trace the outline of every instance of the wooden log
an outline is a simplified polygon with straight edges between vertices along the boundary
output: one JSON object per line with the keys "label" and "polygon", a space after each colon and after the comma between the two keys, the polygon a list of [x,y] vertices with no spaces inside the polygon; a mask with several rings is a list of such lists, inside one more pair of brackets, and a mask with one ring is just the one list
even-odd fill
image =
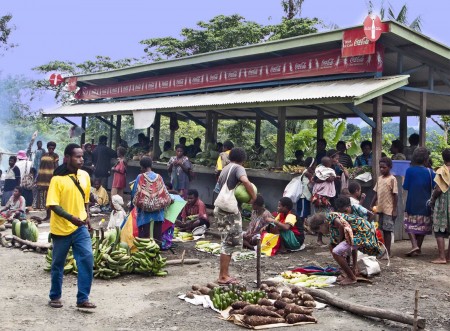
{"label": "wooden log", "polygon": [[[381,319],[385,319],[410,325],[414,325],[414,317],[403,313],[372,307],[352,303],[348,301],[339,298],[333,295],[326,291],[322,290],[308,288],[304,288],[305,292],[313,296],[314,298],[336,307],[352,313],[358,315],[380,318]],[[425,328],[426,321],[424,318],[418,317],[417,320],[417,326],[421,329]]]}
{"label": "wooden log", "polygon": [[43,243],[33,242],[26,240],[20,238],[14,235],[12,235],[13,241],[14,243],[14,241],[23,245],[26,245],[30,247],[35,249],[37,248],[44,249],[48,249],[52,247],[51,243]]}
{"label": "wooden log", "polygon": [[179,259],[175,259],[173,260],[168,260],[166,263],[166,265],[174,265],[191,264],[196,264],[200,263],[200,260],[198,259],[185,259],[183,260]]}

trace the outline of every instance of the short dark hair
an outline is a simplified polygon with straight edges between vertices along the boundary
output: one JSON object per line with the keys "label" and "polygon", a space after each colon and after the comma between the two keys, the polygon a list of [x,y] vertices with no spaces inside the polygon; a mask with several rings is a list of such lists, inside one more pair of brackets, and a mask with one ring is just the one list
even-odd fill
{"label": "short dark hair", "polygon": [[148,169],[146,168],[151,168],[152,166],[152,161],[151,157],[147,156],[143,156],[140,161],[140,164],[141,168]]}
{"label": "short dark hair", "polygon": [[404,147],[400,140],[396,139],[397,140],[393,140],[391,144],[392,144],[393,147],[397,149],[399,153],[403,153],[403,147]]}
{"label": "short dark hair", "polygon": [[343,197],[341,196],[335,199],[335,206],[338,211],[343,209],[344,208],[349,207],[351,206],[351,202],[349,197]]}
{"label": "short dark hair", "polygon": [[281,206],[285,207],[289,210],[292,210],[293,206],[293,203],[291,199],[287,197],[282,197],[279,201],[279,202],[281,205]]}
{"label": "short dark hair", "polygon": [[23,190],[20,186],[16,186],[14,189],[14,190],[18,190],[19,193],[22,194]]}
{"label": "short dark hair", "polygon": [[47,143],[47,148],[51,147],[55,147],[56,149],[56,143],[52,141],[51,141]]}
{"label": "short dark hair", "polygon": [[442,151],[442,155],[443,161],[447,163],[448,162],[450,162],[450,148],[447,148]]}
{"label": "short dark hair", "polygon": [[254,200],[254,204],[256,204],[256,205],[261,207],[265,205],[264,204],[265,202],[263,197],[261,196],[263,195],[258,194],[256,197],[255,202]]}
{"label": "short dark hair", "polygon": [[427,160],[429,157],[429,151],[424,147],[417,147],[414,151],[412,157],[412,163],[415,164],[420,165],[424,165]]}
{"label": "short dark hair", "polygon": [[183,151],[183,154],[185,152],[186,148],[185,146],[181,144],[177,144],[175,147],[175,150],[180,149],[184,150]]}
{"label": "short dark hair", "polygon": [[101,178],[94,178],[93,181],[93,183],[100,183],[101,185]]}
{"label": "short dark hair", "polygon": [[67,156],[72,156],[74,149],[81,148],[81,146],[77,144],[73,143],[69,144],[68,144],[64,150],[64,155]]}
{"label": "short dark hair", "polygon": [[194,143],[199,141],[200,142],[201,142],[201,138],[199,137],[198,137],[194,139]]}
{"label": "short dark hair", "polygon": [[408,140],[411,146],[412,145],[418,145],[420,140],[420,138],[419,134],[415,133],[414,133],[409,136]]}
{"label": "short dark hair", "polygon": [[102,135],[99,137],[99,143],[106,143],[108,138],[106,137],[108,136]]}
{"label": "short dark hair", "polygon": [[314,160],[315,163],[315,161],[313,157],[307,157],[305,160],[305,165],[306,167],[310,167]]}
{"label": "short dark hair", "polygon": [[325,223],[326,217],[325,213],[316,213],[307,220],[310,230],[317,232],[319,229],[321,225]]}
{"label": "short dark hair", "polygon": [[353,194],[359,190],[361,190],[361,185],[356,181],[350,181],[348,185],[348,189],[351,194]]}
{"label": "short dark hair", "polygon": [[234,148],[234,145],[232,141],[228,140],[227,140],[223,143],[223,147],[228,150],[230,150]]}
{"label": "short dark hair", "polygon": [[326,156],[331,158],[338,154],[338,151],[335,149],[331,149],[327,151]]}
{"label": "short dark hair", "polygon": [[117,149],[117,154],[123,156],[125,156],[126,152],[126,148],[122,147],[124,146],[119,146]]}
{"label": "short dark hair", "polygon": [[324,138],[321,138],[317,139],[317,144],[320,143],[320,142],[325,144],[325,148],[327,146],[327,142]]}
{"label": "short dark hair", "polygon": [[85,145],[84,143],[84,148],[91,147],[92,147],[92,144],[88,143],[86,143]]}
{"label": "short dark hair", "polygon": [[243,148],[239,148],[233,148],[230,153],[229,155],[229,159],[231,162],[240,163],[246,161],[247,156],[245,151]]}
{"label": "short dark hair", "polygon": [[343,145],[345,148],[346,150],[347,148],[346,143],[343,141],[338,141],[336,145],[336,147],[337,149],[339,145]]}
{"label": "short dark hair", "polygon": [[197,190],[195,189],[189,189],[187,193],[188,197],[190,195],[192,195],[197,198],[199,197],[199,194]]}
{"label": "short dark hair", "polygon": [[304,154],[303,150],[296,150],[295,153],[295,157],[302,156],[304,156]]}
{"label": "short dark hair", "polygon": [[145,134],[141,132],[141,133],[138,134],[138,138],[142,138],[142,139],[146,137],[146,135]]}
{"label": "short dark hair", "polygon": [[392,168],[392,162],[391,158],[387,157],[382,157],[379,162],[380,164],[382,163],[386,164],[387,167]]}
{"label": "short dark hair", "polygon": [[183,139],[185,143],[187,139],[186,137],[180,137],[179,140],[180,144]]}
{"label": "short dark hair", "polygon": [[371,147],[369,148],[372,149],[372,142],[368,140],[364,140],[366,141],[362,141],[360,145],[361,150],[362,149],[366,146],[367,146]]}
{"label": "short dark hair", "polygon": [[14,156],[11,156],[10,155],[9,160],[14,160],[14,162],[17,162],[17,157],[13,155]]}
{"label": "short dark hair", "polygon": [[38,143],[42,144],[42,142],[43,141],[39,140],[35,143],[38,144],[40,144]]}

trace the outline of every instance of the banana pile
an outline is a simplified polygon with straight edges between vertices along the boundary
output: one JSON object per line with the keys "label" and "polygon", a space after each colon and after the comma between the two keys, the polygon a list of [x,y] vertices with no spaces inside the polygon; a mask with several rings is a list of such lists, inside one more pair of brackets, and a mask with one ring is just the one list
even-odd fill
{"label": "banana pile", "polygon": [[287,165],[283,165],[282,168],[283,172],[292,173],[298,173],[302,174],[305,169],[305,167],[303,166]]}
{"label": "banana pile", "polygon": [[133,242],[136,247],[137,247],[138,251],[132,254],[131,258],[134,264],[134,271],[138,273],[150,275],[161,276],[167,276],[167,271],[162,270],[166,264],[166,259],[160,255],[160,249],[157,243],[153,239],[141,238],[136,237]]}
{"label": "banana pile", "polygon": [[209,241],[205,240],[203,241],[198,241],[195,246],[196,249],[200,251],[210,253],[216,255],[220,254],[220,250],[221,246],[219,243],[212,243]]}
{"label": "banana pile", "polygon": [[194,240],[193,234],[189,232],[181,232],[178,227],[175,227],[174,230],[174,238],[177,238],[181,240],[182,241],[189,241]]}
{"label": "banana pile", "polygon": [[[77,265],[72,252],[72,251],[71,247],[66,258],[64,269],[64,274],[67,274],[72,273],[77,274],[78,270]],[[52,258],[52,249],[48,249],[47,254],[45,257],[47,264],[47,266],[43,269],[48,272],[52,271],[51,270]]]}
{"label": "banana pile", "polygon": [[292,284],[299,286],[305,287],[322,288],[330,286],[330,280],[337,278],[332,276],[327,276],[309,275],[296,272],[289,271],[285,271],[280,274],[283,278],[285,283]]}

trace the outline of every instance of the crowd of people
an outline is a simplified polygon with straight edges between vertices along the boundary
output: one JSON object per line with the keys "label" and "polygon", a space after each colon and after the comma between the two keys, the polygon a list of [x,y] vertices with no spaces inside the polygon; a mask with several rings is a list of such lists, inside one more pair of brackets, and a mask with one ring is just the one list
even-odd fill
{"label": "crowd of people", "polygon": [[[412,160],[402,182],[402,187],[408,194],[402,220],[411,242],[411,249],[406,255],[412,257],[420,255],[425,236],[434,233],[437,242],[439,257],[431,262],[442,264],[450,261],[450,252],[445,253],[445,240],[450,235],[450,148],[442,152],[444,165],[436,170],[432,169],[428,149],[418,146],[419,137],[414,134],[409,138],[410,146],[404,148],[399,140],[394,140],[390,149],[391,157],[383,155],[378,163],[380,174],[373,188],[373,198],[368,202],[359,183],[350,179],[348,168],[372,166],[372,143],[364,140],[360,145],[362,153],[354,161],[346,152],[346,142],[339,141],[334,149],[327,149],[327,141],[321,138],[317,142],[317,154],[304,159],[304,151],[296,151],[294,163],[305,167],[300,179],[301,193],[294,200],[289,197],[280,197],[276,213],[272,213],[265,208],[264,196],[256,194],[243,166],[247,156],[245,150],[228,141],[221,144],[215,169],[216,177],[214,219],[222,238],[218,284],[232,284],[240,282],[229,271],[232,253],[244,247],[254,249],[257,241],[267,233],[279,236],[279,253],[300,250],[304,247],[305,230],[317,234],[317,244],[323,245],[323,235],[330,236],[330,252],[344,273],[339,280],[342,285],[354,284],[358,275],[356,260],[357,251],[383,258],[391,256],[391,240],[398,217],[398,179],[391,174],[392,160]],[[9,158],[9,168],[5,174],[0,217],[7,219],[24,219],[28,208],[46,210],[54,243],[56,258],[52,270],[51,306],[60,307],[63,262],[70,245],[81,262],[79,266],[79,289],[77,305],[86,308],[96,307],[88,299],[91,280],[86,273],[93,268],[86,237],[90,214],[110,213],[109,229],[121,225],[129,217],[124,207],[124,190],[128,184],[126,178],[127,171],[126,148],[122,143],[115,151],[107,146],[107,136],[99,136],[98,145],[86,144],[81,147],[72,143],[65,148],[63,160],[55,153],[56,142],[47,142],[47,150],[42,148],[42,142],[38,140],[33,160],[29,160],[30,153],[22,150]],[[134,209],[139,237],[153,237],[163,248],[167,248],[167,237],[173,234],[173,224],[164,219],[164,211],[173,201],[173,194],[177,194],[187,201],[175,224],[183,231],[192,231],[199,227],[209,228],[210,224],[204,202],[200,199],[198,191],[190,186],[194,176],[191,158],[201,151],[201,138],[196,138],[193,145],[186,146],[186,139],[181,137],[166,166],[171,182],[164,182],[162,176],[153,171],[152,157],[146,155],[140,158],[141,171],[131,186],[130,210]],[[250,197],[251,213],[249,226],[243,232],[241,211],[233,193],[238,185],[242,185]],[[131,147],[145,149],[150,139],[140,133],[138,143]],[[112,176],[111,196],[107,193],[109,176]],[[164,152],[171,151],[171,142],[165,142]]]}

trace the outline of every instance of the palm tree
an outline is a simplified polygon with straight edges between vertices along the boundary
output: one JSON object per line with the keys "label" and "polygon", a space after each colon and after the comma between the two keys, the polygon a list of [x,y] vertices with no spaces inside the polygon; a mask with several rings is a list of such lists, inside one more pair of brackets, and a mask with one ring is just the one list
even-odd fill
{"label": "palm tree", "polygon": [[[380,14],[382,21],[387,16],[387,19],[397,21],[397,22],[406,26],[416,31],[421,32],[422,28],[422,19],[420,15],[415,18],[411,23],[409,23],[408,14],[408,7],[406,3],[402,6],[398,14],[395,14],[392,4],[388,3],[387,10],[384,6],[384,1],[382,0],[381,3]],[[369,0],[367,4],[368,8],[369,14],[373,12],[374,6],[372,0]],[[386,11],[388,12],[386,16]]]}
{"label": "palm tree", "polygon": [[281,3],[283,7],[283,9],[286,14],[286,18],[289,20],[293,19],[297,14],[300,15],[301,13],[301,8],[304,1],[305,0],[282,0]]}

